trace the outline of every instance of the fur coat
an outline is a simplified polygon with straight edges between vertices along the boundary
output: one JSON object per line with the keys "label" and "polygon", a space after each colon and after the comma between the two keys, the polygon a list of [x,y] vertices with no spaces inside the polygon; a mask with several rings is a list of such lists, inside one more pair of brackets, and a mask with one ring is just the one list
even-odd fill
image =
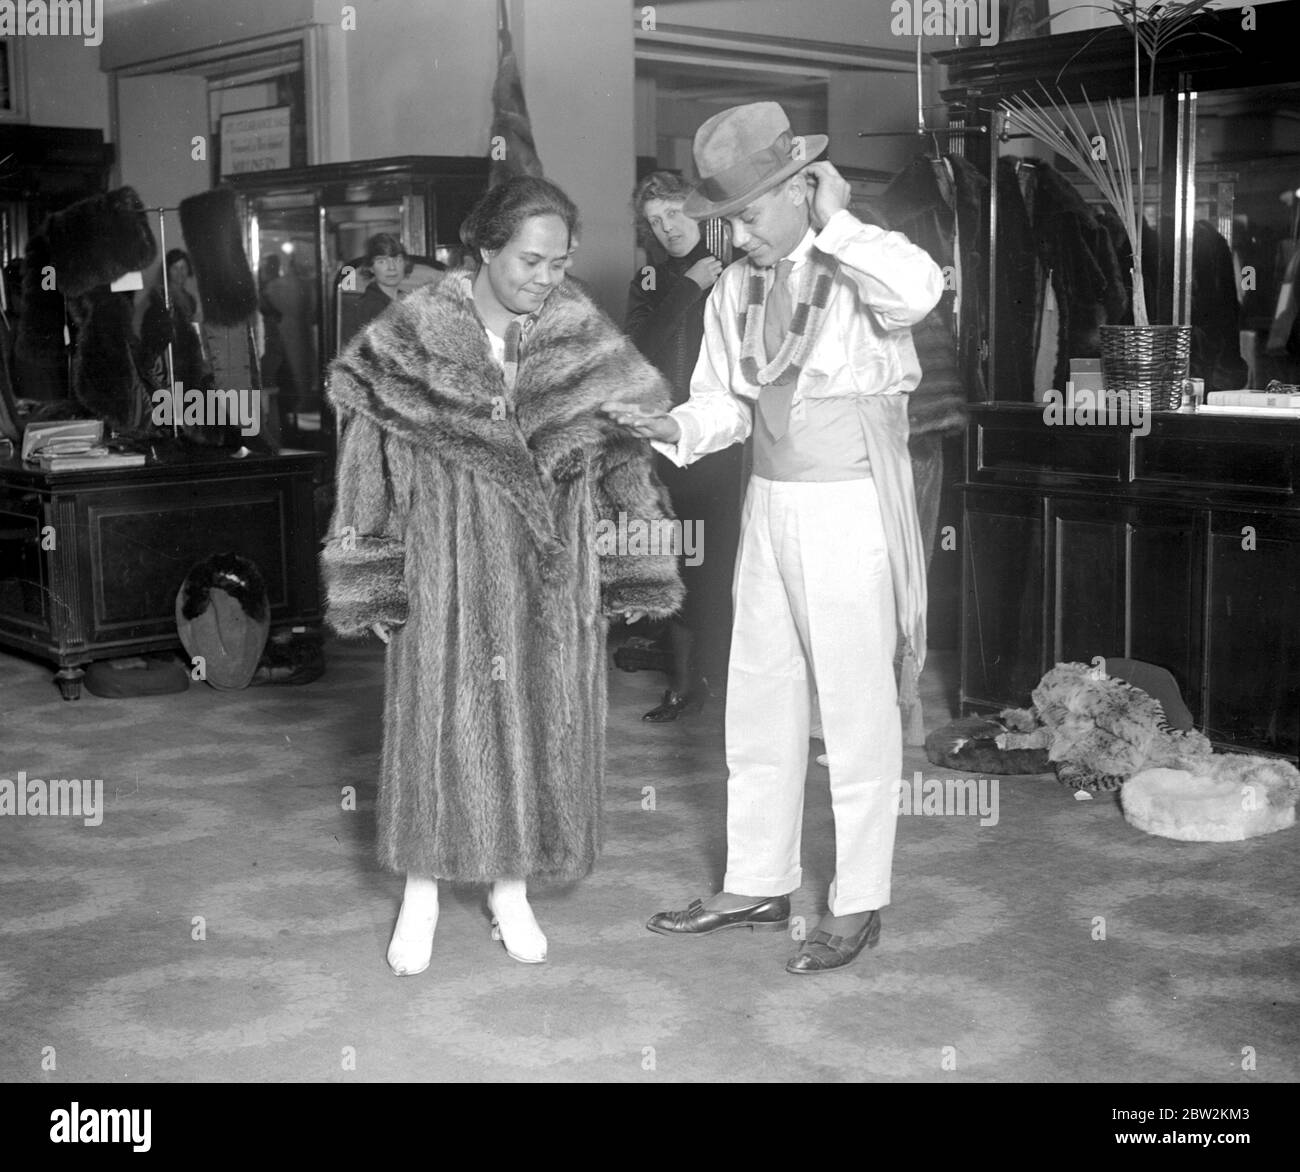
{"label": "fur coat", "polygon": [[626,524],[670,518],[645,442],[625,435],[598,408],[607,399],[665,408],[669,397],[663,380],[572,280],[554,290],[524,335],[513,390],[493,358],[464,273],[452,273],[437,286],[421,289],[364,328],[333,365],[328,393],[340,420],[337,509],[323,555],[329,624],[342,636],[363,635],[373,622],[395,627],[387,653],[383,753],[378,804],[379,858],[392,870],[465,881],[517,878],[572,880],[589,872],[598,853],[605,747],[607,618],[630,609],[665,618],[681,605],[677,562],[670,549],[647,553],[628,540],[621,555],[601,539],[626,515]]}

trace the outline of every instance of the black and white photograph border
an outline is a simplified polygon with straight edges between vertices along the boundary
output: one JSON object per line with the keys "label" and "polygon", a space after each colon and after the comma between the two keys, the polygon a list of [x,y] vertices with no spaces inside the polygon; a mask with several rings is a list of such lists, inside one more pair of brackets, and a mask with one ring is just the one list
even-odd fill
{"label": "black and white photograph border", "polygon": [[1271,1092],[1300,1078],[1295,810],[1300,788],[1300,1],[756,0],[227,0],[4,0],[0,24],[0,1084],[46,1095],[21,1121],[47,1148],[81,1141],[147,1150],[142,1120],[98,1116],[170,1087],[401,1084],[874,1084],[907,1112],[926,1086],[948,1096],[1017,1084],[1062,1099],[1089,1083],[1085,1143],[1244,1146],[1271,1124]]}

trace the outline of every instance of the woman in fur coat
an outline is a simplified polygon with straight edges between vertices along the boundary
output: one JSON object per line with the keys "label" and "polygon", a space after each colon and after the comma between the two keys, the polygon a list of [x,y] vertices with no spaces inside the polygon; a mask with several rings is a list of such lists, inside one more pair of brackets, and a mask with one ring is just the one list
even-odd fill
{"label": "woman in fur coat", "polygon": [[384,865],[406,875],[405,894],[387,959],[399,976],[421,972],[429,963],[438,908],[437,879],[488,884],[494,936],[516,960],[544,961],[547,944],[526,899],[527,880],[575,880],[590,871],[599,850],[606,708],[605,637],[609,617],[666,617],[680,606],[681,590],[674,551],[617,539],[668,515],[645,442],[624,436],[597,408],[608,397],[661,410],[669,400],[665,382],[575,283],[564,281],[578,225],[576,207],[548,181],[523,176],[494,187],[475,205],[460,234],[475,264],[419,291],[364,328],[334,365],[328,394],[339,416],[338,506],[323,555],[330,625],[342,636],[375,632],[387,642],[384,738],[378,805],[379,853]]}

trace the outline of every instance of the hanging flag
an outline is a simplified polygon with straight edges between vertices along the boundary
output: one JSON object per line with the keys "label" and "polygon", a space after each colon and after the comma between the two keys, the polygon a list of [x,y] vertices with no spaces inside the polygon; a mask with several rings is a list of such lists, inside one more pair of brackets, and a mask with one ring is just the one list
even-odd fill
{"label": "hanging flag", "polygon": [[509,30],[505,0],[498,0],[499,66],[493,90],[493,115],[491,135],[489,187],[516,175],[543,176],[543,170],[536,151],[522,86],[522,81]]}

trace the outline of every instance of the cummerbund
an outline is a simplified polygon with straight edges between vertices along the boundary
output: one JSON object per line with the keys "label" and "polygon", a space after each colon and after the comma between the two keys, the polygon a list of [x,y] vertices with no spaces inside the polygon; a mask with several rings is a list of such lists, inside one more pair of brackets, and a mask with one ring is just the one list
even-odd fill
{"label": "cummerbund", "polygon": [[754,413],[752,474],[764,479],[782,481],[833,482],[867,478],[872,475],[862,419],[855,394],[825,398],[807,398],[792,411],[787,433],[779,440],[773,440],[756,406]]}

